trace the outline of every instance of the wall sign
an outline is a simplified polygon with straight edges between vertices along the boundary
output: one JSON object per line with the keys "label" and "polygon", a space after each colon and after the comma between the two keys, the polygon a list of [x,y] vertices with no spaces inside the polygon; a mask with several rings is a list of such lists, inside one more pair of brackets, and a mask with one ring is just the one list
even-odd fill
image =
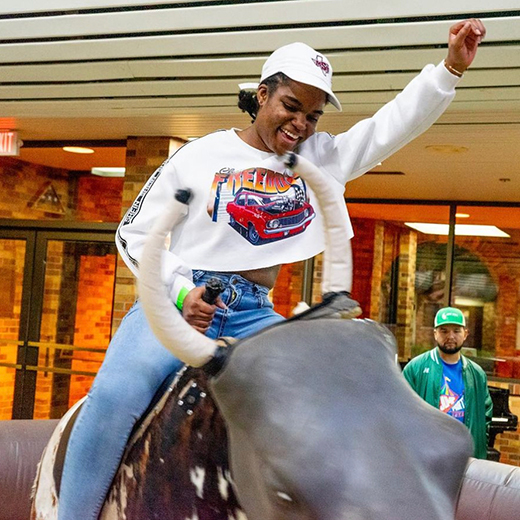
{"label": "wall sign", "polygon": [[19,145],[18,134],[16,131],[4,130],[0,130],[0,156],[15,156],[19,155]]}

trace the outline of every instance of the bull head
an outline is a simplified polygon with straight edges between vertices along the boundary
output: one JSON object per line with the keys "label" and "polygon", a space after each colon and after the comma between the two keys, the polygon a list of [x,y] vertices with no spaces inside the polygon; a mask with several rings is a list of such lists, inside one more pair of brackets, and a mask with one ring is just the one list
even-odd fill
{"label": "bull head", "polygon": [[[452,518],[459,486],[471,449],[471,437],[465,427],[422,401],[408,386],[397,367],[395,340],[385,328],[368,320],[340,320],[329,317],[351,312],[350,300],[344,296],[351,286],[351,256],[343,198],[333,191],[319,170],[306,160],[291,154],[289,159],[315,192],[325,221],[326,250],[322,291],[328,295],[323,304],[297,317],[237,343],[212,382],[212,391],[227,424],[231,467],[238,497],[250,520],[441,520]],[[174,307],[161,283],[159,266],[165,237],[182,211],[173,203],[171,210],[156,223],[147,242],[140,272],[139,288],[144,310],[156,335],[173,354],[192,366],[214,366],[215,354],[223,354],[218,344],[192,329]]]}
{"label": "bull head", "polygon": [[467,429],[457,421],[436,410],[413,393],[395,363],[395,344],[393,338],[385,328],[367,320],[305,319],[298,318],[238,342],[223,371],[212,381],[212,392],[228,427],[230,464],[240,503],[251,520],[446,520],[452,518],[460,481],[471,450],[471,441]]}

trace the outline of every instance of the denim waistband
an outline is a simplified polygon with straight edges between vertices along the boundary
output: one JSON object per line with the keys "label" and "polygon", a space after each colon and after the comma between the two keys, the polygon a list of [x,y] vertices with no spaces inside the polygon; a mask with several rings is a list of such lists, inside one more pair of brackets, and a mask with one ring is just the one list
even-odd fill
{"label": "denim waistband", "polygon": [[232,286],[239,287],[243,290],[250,290],[254,293],[259,292],[263,293],[267,295],[269,291],[268,287],[254,283],[239,275],[234,273],[224,272],[218,272],[199,270],[193,270],[193,280],[195,284],[199,284],[207,280],[212,277],[217,277],[227,286]]}

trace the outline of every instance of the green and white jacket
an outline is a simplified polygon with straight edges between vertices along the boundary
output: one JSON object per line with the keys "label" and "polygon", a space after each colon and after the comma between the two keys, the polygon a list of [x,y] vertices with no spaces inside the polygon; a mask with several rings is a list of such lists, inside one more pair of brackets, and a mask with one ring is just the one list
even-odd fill
{"label": "green and white jacket", "polygon": [[[485,459],[487,455],[488,433],[488,427],[491,421],[493,406],[487,384],[487,376],[481,367],[464,356],[461,356],[465,398],[465,410],[464,423],[471,432],[474,443],[474,456],[481,459]],[[404,369],[403,375],[416,393],[428,403],[438,409],[442,385],[443,367],[437,347],[416,357],[409,362]]]}

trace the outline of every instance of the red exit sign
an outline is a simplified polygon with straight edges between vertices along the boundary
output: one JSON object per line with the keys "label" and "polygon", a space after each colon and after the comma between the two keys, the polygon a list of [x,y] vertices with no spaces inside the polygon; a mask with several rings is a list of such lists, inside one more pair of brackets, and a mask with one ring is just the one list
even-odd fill
{"label": "red exit sign", "polygon": [[19,146],[18,135],[16,131],[12,131],[0,130],[0,156],[14,156],[19,155]]}

